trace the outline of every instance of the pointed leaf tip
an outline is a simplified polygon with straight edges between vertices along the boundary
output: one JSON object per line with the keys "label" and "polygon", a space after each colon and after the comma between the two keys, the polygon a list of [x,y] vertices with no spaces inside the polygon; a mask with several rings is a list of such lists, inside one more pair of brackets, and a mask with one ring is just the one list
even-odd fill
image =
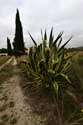
{"label": "pointed leaf tip", "polygon": [[35,45],[36,47],[37,45],[37,43],[36,42],[30,33],[28,32],[29,35]]}

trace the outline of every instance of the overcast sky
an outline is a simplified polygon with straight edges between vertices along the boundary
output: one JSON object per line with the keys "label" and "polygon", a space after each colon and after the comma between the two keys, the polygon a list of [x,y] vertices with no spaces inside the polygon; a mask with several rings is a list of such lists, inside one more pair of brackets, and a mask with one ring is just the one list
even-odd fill
{"label": "overcast sky", "polygon": [[44,31],[45,27],[48,31],[48,35],[52,25],[54,28],[54,33],[55,37],[57,36],[60,31],[64,31],[63,40],[63,42],[73,35],[73,38],[68,45],[69,47],[82,46],[83,46],[83,0],[0,0],[0,48],[2,47],[6,47],[6,43],[7,35],[10,39],[12,43],[14,37],[15,31],[15,20],[16,8],[18,8],[20,12],[20,16],[23,28],[24,38],[26,45],[27,46],[32,45],[32,43],[29,37],[27,32],[29,31],[34,37],[36,40],[40,41],[40,33],[41,27]]}

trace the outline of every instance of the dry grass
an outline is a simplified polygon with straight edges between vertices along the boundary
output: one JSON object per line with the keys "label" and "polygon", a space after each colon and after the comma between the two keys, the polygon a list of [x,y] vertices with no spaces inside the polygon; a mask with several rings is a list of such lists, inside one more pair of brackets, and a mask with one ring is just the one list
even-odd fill
{"label": "dry grass", "polygon": [[6,66],[5,65],[5,69],[4,67],[0,72],[0,84],[2,84],[5,80],[6,82],[6,78],[7,80],[11,75],[12,77],[12,66],[10,65]]}
{"label": "dry grass", "polygon": [[0,65],[4,64],[10,57],[8,56],[0,56]]}
{"label": "dry grass", "polygon": [[71,51],[66,53],[70,55],[76,54],[83,55],[83,51],[79,51],[81,50],[77,51]]}
{"label": "dry grass", "polygon": [[17,58],[18,63],[23,62],[27,62],[25,61],[29,58],[28,57],[27,55],[23,55]]}

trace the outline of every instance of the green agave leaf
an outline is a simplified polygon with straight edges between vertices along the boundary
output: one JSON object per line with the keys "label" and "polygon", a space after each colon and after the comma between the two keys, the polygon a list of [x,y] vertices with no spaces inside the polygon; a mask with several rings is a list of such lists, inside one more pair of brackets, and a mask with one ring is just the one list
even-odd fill
{"label": "green agave leaf", "polygon": [[45,58],[45,50],[47,43],[47,34],[45,29],[44,38],[42,42],[42,58]]}
{"label": "green agave leaf", "polygon": [[45,51],[44,42],[43,40],[42,49],[41,48],[42,51],[41,56],[42,54],[42,59],[44,59],[45,55]]}
{"label": "green agave leaf", "polygon": [[36,53],[38,57],[38,58],[37,62],[38,61],[42,59],[42,44],[41,44],[39,45],[38,45]]}
{"label": "green agave leaf", "polygon": [[67,61],[65,65],[64,63],[64,66],[62,70],[62,72],[64,72],[65,73],[69,71],[67,70],[69,70],[71,66],[71,62],[68,61],[68,63]]}
{"label": "green agave leaf", "polygon": [[36,47],[37,47],[37,43],[36,42],[30,33],[28,32],[29,35]]}
{"label": "green agave leaf", "polygon": [[35,75],[35,79],[38,78],[39,78],[39,74],[38,74],[34,72],[32,72],[33,74],[34,77]]}
{"label": "green agave leaf", "polygon": [[64,43],[59,50],[60,51],[65,47],[72,38],[71,36],[67,41],[67,42]]}
{"label": "green agave leaf", "polygon": [[27,69],[28,69],[27,73],[34,74],[33,67],[32,69],[31,63],[29,66],[27,63]]}
{"label": "green agave leaf", "polygon": [[60,75],[70,83],[71,83],[71,82],[68,77],[68,76],[62,73]]}
{"label": "green agave leaf", "polygon": [[45,42],[47,39],[47,34],[45,29],[44,38]]}
{"label": "green agave leaf", "polygon": [[48,70],[48,73],[52,73],[50,74],[55,75],[55,71],[51,69],[52,70]]}
{"label": "green agave leaf", "polygon": [[60,72],[61,72],[64,60],[64,49],[63,49],[61,54],[62,54],[60,57],[60,59],[58,65],[56,69],[57,73]]}
{"label": "green agave leaf", "polygon": [[49,48],[52,48],[53,44],[53,37],[54,39],[53,34],[53,26],[50,33],[49,42]]}
{"label": "green agave leaf", "polygon": [[41,35],[43,41],[43,33],[41,28]]}
{"label": "green agave leaf", "polygon": [[46,47],[46,42],[48,41],[44,40],[43,41],[43,46],[44,52]]}
{"label": "green agave leaf", "polygon": [[62,41],[62,37],[61,37],[59,42],[58,45],[58,49],[59,47],[60,46]]}
{"label": "green agave leaf", "polygon": [[50,53],[50,49],[49,48],[45,48],[45,57],[46,67],[49,68],[49,63]]}
{"label": "green agave leaf", "polygon": [[56,39],[54,41],[53,45],[56,46],[56,44],[61,37],[62,37],[63,33],[64,32],[60,32]]}
{"label": "green agave leaf", "polygon": [[67,61],[73,57],[73,55],[68,55],[70,56],[64,57],[65,63]]}
{"label": "green agave leaf", "polygon": [[76,98],[76,95],[72,92],[68,90],[66,90],[66,93],[73,98],[77,99]]}
{"label": "green agave leaf", "polygon": [[29,61],[33,70],[36,71],[36,66],[34,60],[34,55],[32,47],[29,52]]}
{"label": "green agave leaf", "polygon": [[54,80],[53,87],[56,93],[58,93],[59,87],[58,83],[55,81]]}
{"label": "green agave leaf", "polygon": [[73,53],[75,54],[69,55],[63,59],[66,61],[70,59],[72,59],[72,57],[73,57],[78,53]]}

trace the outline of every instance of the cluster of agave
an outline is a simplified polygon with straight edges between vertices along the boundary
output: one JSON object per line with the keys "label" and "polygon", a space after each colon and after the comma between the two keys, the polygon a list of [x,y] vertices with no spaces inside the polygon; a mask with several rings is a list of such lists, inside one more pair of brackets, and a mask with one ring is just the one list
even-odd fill
{"label": "cluster of agave", "polygon": [[67,73],[70,66],[70,60],[69,62],[70,57],[65,54],[65,48],[66,44],[70,41],[72,37],[67,40],[62,46],[62,38],[63,32],[60,32],[56,39],[54,39],[53,30],[53,28],[52,27],[50,34],[49,39],[47,39],[47,34],[46,29],[44,35],[42,31],[41,32],[42,40],[41,44],[38,45],[36,41],[34,39],[30,33],[29,34],[34,44],[34,47],[31,47],[28,53],[27,68],[27,72],[28,78],[30,78],[34,85],[36,82],[36,87],[41,87],[51,91],[54,95],[54,93],[58,93],[60,88],[67,86],[65,85],[66,81],[70,84],[70,81],[66,73]]}

